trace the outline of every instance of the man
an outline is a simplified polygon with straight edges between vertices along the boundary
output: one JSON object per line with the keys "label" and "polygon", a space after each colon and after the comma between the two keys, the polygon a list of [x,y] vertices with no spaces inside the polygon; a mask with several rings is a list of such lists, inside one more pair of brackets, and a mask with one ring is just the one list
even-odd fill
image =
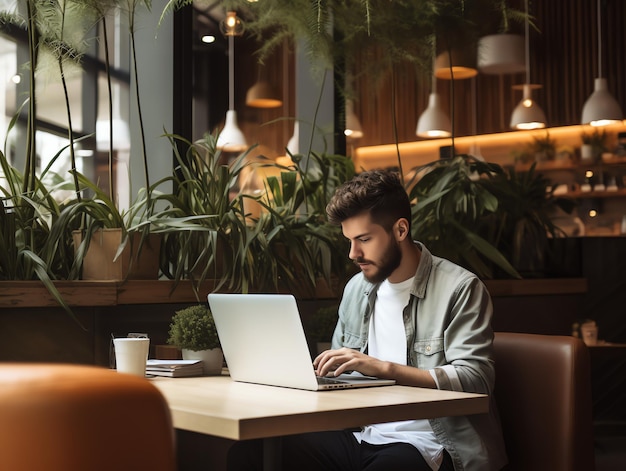
{"label": "man", "polygon": [[346,285],[339,309],[339,320],[332,339],[332,348],[315,357],[314,366],[318,375],[336,375],[353,370],[368,375],[394,379],[403,385],[490,394],[491,401],[489,414],[397,422],[364,426],[359,432],[333,431],[285,437],[283,448],[284,468],[305,470],[395,470],[427,471],[498,470],[506,463],[503,440],[493,398],[494,366],[492,357],[491,300],[482,282],[472,273],[446,260],[434,256],[421,244],[411,239],[411,210],[408,195],[396,173],[385,171],[373,171],[360,174],[339,188],[326,208],[330,222],[341,225],[343,234],[350,242],[350,257],[361,269]]}

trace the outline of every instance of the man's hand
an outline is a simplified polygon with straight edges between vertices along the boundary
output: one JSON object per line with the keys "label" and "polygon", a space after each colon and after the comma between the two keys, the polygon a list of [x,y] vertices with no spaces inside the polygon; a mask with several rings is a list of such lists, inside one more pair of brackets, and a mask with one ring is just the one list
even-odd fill
{"label": "man's hand", "polygon": [[377,359],[353,349],[345,348],[324,351],[314,359],[313,365],[318,376],[326,376],[330,375],[337,376],[348,371],[356,371],[364,375],[396,380],[397,384],[429,388],[437,388],[436,384],[429,371],[413,367]]}
{"label": "man's hand", "polygon": [[357,371],[362,374],[370,376],[385,377],[390,363],[382,361],[362,353],[356,350],[344,347],[336,350],[328,350],[323,352],[315,358],[313,365],[318,376],[326,376],[330,374],[337,376],[348,371]]}

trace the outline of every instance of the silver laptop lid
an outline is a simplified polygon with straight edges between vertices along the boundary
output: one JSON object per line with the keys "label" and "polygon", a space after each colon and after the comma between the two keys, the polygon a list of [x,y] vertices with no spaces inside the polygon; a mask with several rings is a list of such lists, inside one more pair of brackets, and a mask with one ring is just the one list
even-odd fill
{"label": "silver laptop lid", "polygon": [[223,294],[213,293],[208,295],[208,300],[231,377],[237,381],[313,390],[318,389],[315,373],[295,298],[291,295],[265,294]]}

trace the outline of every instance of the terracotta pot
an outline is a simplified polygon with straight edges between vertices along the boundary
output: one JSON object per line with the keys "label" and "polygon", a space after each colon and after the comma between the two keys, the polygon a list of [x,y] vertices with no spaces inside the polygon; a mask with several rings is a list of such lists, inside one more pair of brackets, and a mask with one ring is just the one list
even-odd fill
{"label": "terracotta pot", "polygon": [[[160,234],[148,234],[143,243],[141,250],[137,255],[141,240],[141,233],[132,233],[132,252],[130,241],[116,260],[115,256],[122,241],[122,229],[102,229],[95,232],[83,261],[81,280],[106,280],[115,281],[129,279],[158,279],[160,246],[162,238]],[[83,238],[83,231],[73,231],[73,237],[75,253]]]}

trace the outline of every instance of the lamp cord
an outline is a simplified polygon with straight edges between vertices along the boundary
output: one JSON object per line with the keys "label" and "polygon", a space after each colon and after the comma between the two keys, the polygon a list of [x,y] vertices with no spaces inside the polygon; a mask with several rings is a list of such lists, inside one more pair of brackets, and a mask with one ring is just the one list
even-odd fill
{"label": "lamp cord", "polygon": [[597,0],[597,18],[598,40],[598,77],[602,79],[602,32],[601,9],[601,0]]}
{"label": "lamp cord", "polygon": [[234,35],[228,35],[229,65],[229,110],[235,110],[234,101]]}
{"label": "lamp cord", "polygon": [[526,83],[530,85],[530,56],[529,33],[529,23],[528,14],[529,16],[528,0],[525,0],[525,12],[526,16],[525,21],[525,56],[526,78]]}

